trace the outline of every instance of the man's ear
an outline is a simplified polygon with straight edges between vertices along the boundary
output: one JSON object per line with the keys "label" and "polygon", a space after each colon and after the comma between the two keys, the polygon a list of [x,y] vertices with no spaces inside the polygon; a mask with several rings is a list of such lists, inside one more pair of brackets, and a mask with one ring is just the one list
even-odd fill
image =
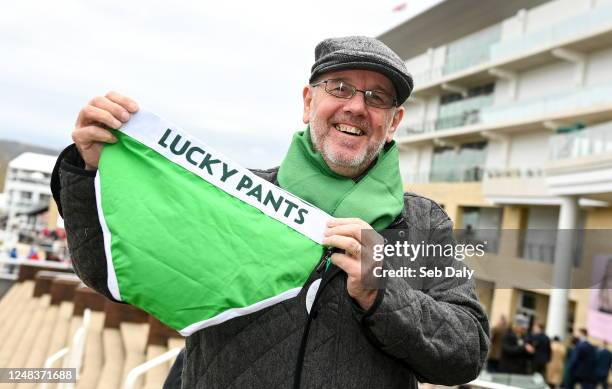
{"label": "man's ear", "polygon": [[313,96],[312,88],[308,85],[304,87],[303,92],[303,123],[308,124],[310,120],[310,113],[311,109],[310,108]]}
{"label": "man's ear", "polygon": [[405,111],[405,109],[403,105],[402,105],[395,110],[394,116],[393,116],[391,125],[388,131],[387,132],[386,138],[386,142],[391,142],[393,139],[395,133],[404,115]]}

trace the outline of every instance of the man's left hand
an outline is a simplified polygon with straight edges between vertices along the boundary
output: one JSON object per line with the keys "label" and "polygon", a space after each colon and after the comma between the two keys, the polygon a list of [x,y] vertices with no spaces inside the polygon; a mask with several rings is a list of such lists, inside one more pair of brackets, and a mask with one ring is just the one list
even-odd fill
{"label": "man's left hand", "polygon": [[[376,298],[378,290],[376,289],[365,288],[363,283],[362,262],[362,252],[370,251],[374,242],[367,243],[362,240],[362,230],[374,230],[369,224],[362,220],[357,218],[336,218],[330,220],[327,224],[327,228],[323,242],[324,245],[335,247],[344,250],[344,253],[334,253],[331,257],[331,262],[347,273],[347,293],[358,303],[362,309],[367,310],[372,306]],[[376,234],[379,239],[373,239],[382,241],[384,239],[380,235]]]}

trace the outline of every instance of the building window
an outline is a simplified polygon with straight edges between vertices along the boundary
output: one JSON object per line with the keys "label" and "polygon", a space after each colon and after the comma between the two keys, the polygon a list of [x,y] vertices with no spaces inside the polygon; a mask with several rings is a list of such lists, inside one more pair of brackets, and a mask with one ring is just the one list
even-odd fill
{"label": "building window", "polygon": [[498,252],[500,234],[502,209],[490,207],[463,207],[460,228],[458,232],[458,240],[475,244],[480,243],[484,244],[486,252],[494,253]]}
{"label": "building window", "polygon": [[493,105],[493,98],[494,84],[487,84],[480,86],[470,88],[465,96],[459,93],[450,93],[440,97],[440,103],[437,118],[435,122],[435,130],[450,128],[459,127],[480,122],[480,112],[482,108]]}
{"label": "building window", "polygon": [[470,182],[481,181],[484,169],[487,142],[478,142],[461,145],[459,148],[441,147],[434,148],[430,173],[430,182]]}
{"label": "building window", "polygon": [[50,195],[46,194],[41,194],[40,197],[39,203],[44,204],[48,204],[50,201]]}
{"label": "building window", "polygon": [[20,192],[20,200],[28,200],[32,199],[33,194],[31,193],[33,192],[22,191],[24,192]]}
{"label": "building window", "polygon": [[[552,206],[547,207],[543,206],[538,207],[534,206],[528,208],[527,219],[527,229],[521,230],[520,239],[520,249],[521,257],[525,259],[540,261],[551,264],[554,262],[559,214],[559,208]],[[580,265],[584,246],[584,228],[586,221],[586,212],[580,211],[578,215],[578,224],[575,237],[576,241],[574,249],[573,263],[575,267]]]}

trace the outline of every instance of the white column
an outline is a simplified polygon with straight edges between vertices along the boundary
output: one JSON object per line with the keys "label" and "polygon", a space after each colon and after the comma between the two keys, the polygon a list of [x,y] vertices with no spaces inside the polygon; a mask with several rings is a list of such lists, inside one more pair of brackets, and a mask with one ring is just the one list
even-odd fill
{"label": "white column", "polygon": [[563,339],[566,334],[569,301],[568,300],[571,277],[571,271],[573,266],[574,252],[576,236],[575,231],[578,224],[578,199],[575,197],[568,196],[563,198],[560,209],[557,235],[553,268],[553,289],[551,290],[548,308],[546,333],[551,337],[558,336]]}

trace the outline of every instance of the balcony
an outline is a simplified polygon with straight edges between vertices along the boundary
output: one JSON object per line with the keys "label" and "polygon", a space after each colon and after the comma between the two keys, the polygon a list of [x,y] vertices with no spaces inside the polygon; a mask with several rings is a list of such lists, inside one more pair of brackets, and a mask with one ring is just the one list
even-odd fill
{"label": "balcony", "polygon": [[425,70],[415,76],[415,95],[431,95],[441,92],[441,83],[452,83],[465,86],[494,81],[495,77],[489,73],[490,69],[501,68],[505,70],[518,72],[559,60],[551,51],[560,48],[586,53],[610,47],[612,38],[612,5],[607,4],[594,7],[589,10],[566,19],[554,25],[515,38],[496,41],[492,40],[487,44],[482,44],[480,49],[465,50],[455,55],[449,51],[449,57],[444,66]]}
{"label": "balcony", "polygon": [[606,5],[593,8],[587,11],[562,21],[556,25],[515,38],[494,43],[491,47],[490,56],[494,61],[514,57],[522,53],[528,53],[533,52],[542,47],[551,47],[560,42],[573,40],[578,37],[591,36],[610,29],[612,18],[612,6]]}
{"label": "balcony", "polygon": [[484,169],[478,165],[473,167],[443,170],[431,170],[429,177],[429,182],[477,182],[482,181]]}
{"label": "balcony", "polygon": [[585,88],[573,93],[566,92],[528,100],[506,105],[487,107],[482,109],[482,122],[488,123],[499,122],[515,117],[523,118],[552,116],[561,112],[584,110],[603,105],[612,104],[612,84],[598,86]]}
{"label": "balcony", "polygon": [[516,198],[535,199],[549,196],[544,174],[541,168],[517,168],[495,169],[487,169],[483,183],[483,195],[494,202],[503,202],[504,199]]}
{"label": "balcony", "polygon": [[420,134],[444,129],[460,127],[480,122],[480,110],[493,104],[493,94],[483,95],[468,98],[440,106],[438,115],[438,119],[422,122],[408,123],[400,127],[399,131],[400,135],[405,135]]}
{"label": "balcony", "polygon": [[449,44],[447,50],[446,60],[441,73],[445,75],[451,74],[486,62],[490,60],[491,47],[500,41],[501,35],[501,24],[497,24]]}
{"label": "balcony", "polygon": [[568,92],[526,100],[515,103],[503,105],[483,106],[476,116],[468,116],[464,119],[458,121],[456,126],[452,128],[443,128],[438,125],[438,131],[432,132],[436,127],[429,123],[407,125],[400,128],[398,142],[404,144],[429,143],[436,139],[451,142],[460,142],[486,139],[487,132],[513,133],[521,131],[540,130],[556,123],[568,123],[581,122],[587,125],[591,125],[612,120],[612,84],[584,88],[573,93]]}
{"label": "balcony", "polygon": [[550,161],[546,167],[547,183],[551,193],[558,195],[579,195],[596,199],[608,201],[612,201],[612,121],[583,130],[554,136],[550,140]]}

